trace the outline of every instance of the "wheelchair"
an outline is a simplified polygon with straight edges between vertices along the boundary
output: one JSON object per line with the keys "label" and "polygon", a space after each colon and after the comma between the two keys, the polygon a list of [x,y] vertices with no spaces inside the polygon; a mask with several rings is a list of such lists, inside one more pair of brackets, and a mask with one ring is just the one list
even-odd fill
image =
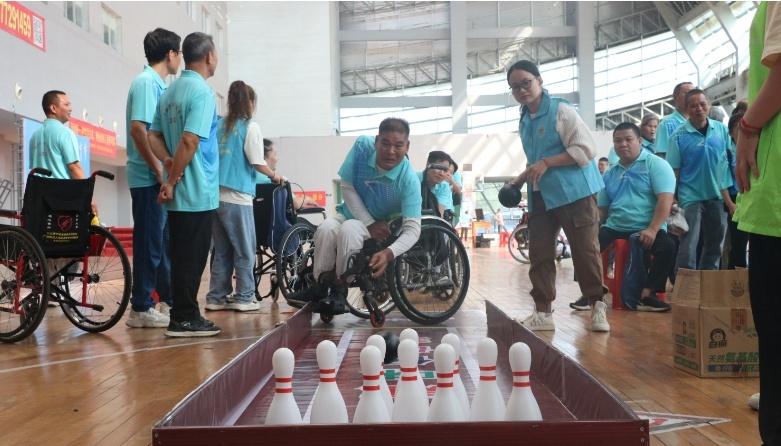
{"label": "wheelchair", "polygon": [[28,174],[22,212],[0,211],[0,216],[21,220],[21,226],[0,226],[0,342],[13,342],[23,339],[33,333],[43,318],[49,301],[58,303],[67,319],[76,326],[87,332],[100,332],[110,329],[122,318],[130,299],[131,285],[130,263],[124,249],[114,235],[103,227],[89,224],[94,216],[90,210],[96,176],[100,176],[113,181],[114,175],[98,170],[85,180],[66,180],[46,178],[52,172],[37,167]]}
{"label": "wheelchair", "polygon": [[[254,269],[256,296],[257,301],[271,296],[273,302],[278,302],[280,291],[287,300],[300,286],[299,276],[303,277],[304,271],[299,274],[299,266],[296,254],[301,250],[306,251],[313,242],[314,232],[317,227],[304,216],[319,214],[325,218],[325,208],[307,208],[295,209],[292,192],[291,183],[287,182],[282,185],[268,184],[257,184],[256,195],[253,206],[256,236],[256,261]],[[261,278],[267,273],[270,277],[270,290],[264,294],[260,291]],[[299,307],[303,305],[288,301],[291,305]]]}

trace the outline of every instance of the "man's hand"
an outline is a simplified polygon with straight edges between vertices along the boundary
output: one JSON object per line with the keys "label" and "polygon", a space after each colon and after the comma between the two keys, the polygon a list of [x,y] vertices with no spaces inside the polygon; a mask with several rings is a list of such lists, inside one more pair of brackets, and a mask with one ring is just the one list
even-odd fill
{"label": "man's hand", "polygon": [[751,174],[754,178],[758,178],[759,173],[756,161],[757,157],[757,148],[759,140],[759,134],[750,134],[740,131],[738,135],[737,146],[736,178],[738,189],[741,193],[746,192],[750,190]]}
{"label": "man's hand", "polygon": [[639,232],[639,237],[640,241],[645,249],[651,249],[655,241],[656,236],[658,232],[658,229],[654,229],[649,227]]}
{"label": "man's hand", "polygon": [[542,177],[548,169],[548,164],[543,160],[538,161],[526,169],[526,178],[528,182],[536,186]]}
{"label": "man's hand", "polygon": [[165,183],[161,185],[160,190],[157,201],[162,204],[173,200],[174,196],[174,186],[169,183]]}
{"label": "man's hand", "polygon": [[367,228],[371,236],[371,238],[378,242],[382,242],[386,240],[390,235],[390,229],[388,223],[383,221],[376,221]]}
{"label": "man's hand", "polygon": [[526,175],[527,171],[524,171],[524,172],[520,174],[516,177],[511,180],[507,183],[509,185],[517,188],[521,188],[522,186],[526,181]]}
{"label": "man's hand", "polygon": [[369,262],[369,267],[373,270],[372,277],[377,278],[381,277],[385,272],[388,265],[394,258],[393,252],[388,248],[374,254],[371,258]]}

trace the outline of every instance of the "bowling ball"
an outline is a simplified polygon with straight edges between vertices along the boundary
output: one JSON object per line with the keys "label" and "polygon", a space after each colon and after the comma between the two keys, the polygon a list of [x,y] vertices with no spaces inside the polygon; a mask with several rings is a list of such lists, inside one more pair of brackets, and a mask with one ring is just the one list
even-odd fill
{"label": "bowling ball", "polygon": [[386,352],[384,360],[384,364],[389,364],[395,362],[398,358],[398,354],[399,336],[393,333],[387,332],[379,334],[384,338],[386,345]]}
{"label": "bowling ball", "polygon": [[520,203],[522,199],[522,193],[520,189],[512,186],[506,183],[498,192],[498,200],[504,207],[509,208],[517,207]]}

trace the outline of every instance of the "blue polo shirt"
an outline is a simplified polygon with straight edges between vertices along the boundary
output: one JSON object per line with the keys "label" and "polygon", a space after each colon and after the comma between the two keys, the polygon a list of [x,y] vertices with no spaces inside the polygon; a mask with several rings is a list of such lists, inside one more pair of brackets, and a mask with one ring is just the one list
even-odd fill
{"label": "blue polo shirt", "polygon": [[667,153],[670,149],[670,138],[677,128],[687,122],[686,118],[676,110],[674,113],[666,116],[660,121],[655,138],[655,153]]}
{"label": "blue polo shirt", "polygon": [[670,149],[667,154],[667,160],[673,169],[679,169],[679,177],[678,200],[681,206],[685,207],[695,202],[713,199],[722,199],[721,190],[727,189],[733,184],[727,155],[727,151],[731,141],[727,127],[722,123],[708,118],[708,127],[705,135],[696,130],[689,121],[679,127],[671,137]]}
{"label": "blue polo shirt", "polygon": [[167,209],[171,211],[199,212],[216,209],[219,204],[219,157],[216,133],[218,120],[214,93],[200,74],[190,70],[184,70],[180,77],[172,84],[160,98],[151,129],[162,133],[169,153],[174,156],[182,136],[185,131],[198,136],[200,141],[193,158],[184,171],[184,176],[175,188],[173,200],[167,204]]}
{"label": "blue polo shirt", "polygon": [[[604,175],[605,188],[598,194],[598,207],[608,207],[608,217],[604,226],[620,232],[636,232],[647,228],[652,221],[657,202],[657,195],[661,193],[675,193],[675,176],[673,170],[667,162],[646,150],[641,150],[640,155],[630,166],[624,167],[619,163],[609,169]],[[662,224],[661,229],[666,229],[666,224]]]}
{"label": "blue polo shirt", "polygon": [[264,174],[260,173],[261,172],[256,172],[255,175],[255,183],[258,184],[272,184],[272,182],[270,178]]}
{"label": "blue polo shirt", "polygon": [[[406,218],[421,218],[422,199],[421,194],[421,184],[409,161],[406,157],[396,166],[388,171],[380,171],[376,165],[376,150],[373,138],[368,136],[359,136],[347,156],[338,173],[342,181],[352,184],[370,214],[375,220],[388,221],[400,215]],[[348,219],[355,218],[343,203],[337,206],[337,211]]]}
{"label": "blue polo shirt", "polygon": [[[429,188],[429,189],[437,199],[438,204],[446,209],[453,211],[454,207],[452,197],[452,191],[447,181],[443,181]],[[422,184],[424,181],[424,170],[416,173],[418,178]]]}
{"label": "blue polo shirt", "polygon": [[67,165],[79,161],[79,148],[77,138],[73,131],[56,119],[47,118],[39,129],[34,132],[30,139],[30,168],[42,167],[53,172],[50,178],[63,179],[71,179]]}
{"label": "blue polo shirt", "polygon": [[128,186],[132,188],[147,187],[157,184],[157,180],[154,173],[149,167],[138,151],[135,142],[131,136],[131,125],[133,120],[145,123],[148,130],[153,121],[158,101],[168,86],[153,68],[146,66],[142,72],[135,78],[131,84],[127,99],[126,108],[127,164],[127,174]]}

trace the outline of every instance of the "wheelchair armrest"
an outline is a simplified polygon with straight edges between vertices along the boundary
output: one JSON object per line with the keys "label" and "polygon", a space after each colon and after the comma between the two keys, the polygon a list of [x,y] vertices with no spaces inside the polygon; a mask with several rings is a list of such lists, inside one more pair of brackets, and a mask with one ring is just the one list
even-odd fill
{"label": "wheelchair armrest", "polygon": [[99,171],[94,171],[92,174],[93,177],[98,176],[100,176],[109,180],[114,180],[114,174],[111,173],[106,171],[98,170]]}
{"label": "wheelchair armrest", "polygon": [[296,214],[303,215],[309,214],[324,213],[326,209],[318,207],[317,207],[314,207],[310,208],[304,208],[296,209]]}
{"label": "wheelchair armrest", "polygon": [[0,217],[10,218],[13,219],[17,219],[21,218],[20,214],[18,211],[10,210],[0,209]]}

